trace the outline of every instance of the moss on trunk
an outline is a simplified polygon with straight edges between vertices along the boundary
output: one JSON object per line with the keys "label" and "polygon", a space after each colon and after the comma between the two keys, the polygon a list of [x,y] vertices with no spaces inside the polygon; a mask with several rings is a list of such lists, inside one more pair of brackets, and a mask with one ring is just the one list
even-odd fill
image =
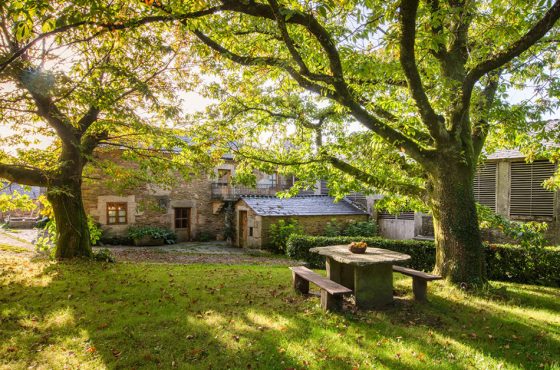
{"label": "moss on trunk", "polygon": [[434,272],[440,274],[449,281],[456,283],[480,284],[486,281],[484,257],[473,189],[473,182],[474,170],[463,164],[454,164],[448,161],[439,165],[437,175],[430,176],[430,202],[433,215],[436,246],[436,263]]}
{"label": "moss on trunk", "polygon": [[65,259],[79,257],[90,257],[92,253],[87,217],[82,201],[81,186],[81,182],[71,178],[67,178],[56,181],[61,185],[50,187],[47,196],[53,208],[58,233],[57,238],[55,257],[58,259]]}

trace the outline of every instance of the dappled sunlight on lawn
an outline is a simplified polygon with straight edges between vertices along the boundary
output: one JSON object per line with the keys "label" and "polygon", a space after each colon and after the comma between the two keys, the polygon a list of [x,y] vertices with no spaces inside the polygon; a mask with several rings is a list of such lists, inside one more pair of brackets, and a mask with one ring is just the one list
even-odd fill
{"label": "dappled sunlight on lawn", "polygon": [[325,313],[320,309],[318,296],[302,297],[292,291],[290,271],[286,267],[262,266],[115,264],[84,262],[51,263],[0,259],[1,274],[0,307],[2,330],[0,334],[0,368],[23,369],[30,366],[46,368],[79,367],[87,369],[112,368],[260,368],[264,369],[309,368],[400,368],[405,369],[442,368],[532,368],[557,366],[560,347],[558,332],[557,289],[498,283],[496,287],[506,286],[504,294],[469,294],[441,282],[430,284],[428,304],[420,304],[411,300],[411,279],[397,277],[395,287],[399,297],[394,307],[384,311]]}

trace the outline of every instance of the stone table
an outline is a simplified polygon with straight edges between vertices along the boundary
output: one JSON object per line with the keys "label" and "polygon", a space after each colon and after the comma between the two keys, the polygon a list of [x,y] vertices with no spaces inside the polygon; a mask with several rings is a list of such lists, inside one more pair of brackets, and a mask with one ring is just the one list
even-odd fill
{"label": "stone table", "polygon": [[408,255],[384,249],[368,247],[365,254],[354,254],[348,250],[348,245],[336,245],[332,246],[311,248],[310,252],[326,256],[326,266],[328,278],[348,288],[353,290],[357,306],[364,309],[377,308],[382,308],[393,302],[393,286],[392,265],[408,261],[412,257]]}

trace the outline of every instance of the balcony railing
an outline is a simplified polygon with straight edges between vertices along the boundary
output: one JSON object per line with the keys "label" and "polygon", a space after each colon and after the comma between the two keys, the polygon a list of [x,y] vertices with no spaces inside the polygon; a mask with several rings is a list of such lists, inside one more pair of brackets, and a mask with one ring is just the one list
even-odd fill
{"label": "balcony railing", "polygon": [[220,183],[216,182],[211,184],[211,194],[213,199],[228,200],[235,200],[242,196],[252,195],[269,196],[273,196],[278,192],[284,190],[289,189],[291,185],[285,182],[263,183],[259,183],[254,187],[238,185],[232,185],[228,183]]}

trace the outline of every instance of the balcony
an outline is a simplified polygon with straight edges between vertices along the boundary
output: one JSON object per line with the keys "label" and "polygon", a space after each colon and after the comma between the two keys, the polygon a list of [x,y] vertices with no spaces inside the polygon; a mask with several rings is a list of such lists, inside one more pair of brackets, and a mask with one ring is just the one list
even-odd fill
{"label": "balcony", "polygon": [[239,185],[233,185],[226,183],[215,182],[211,184],[211,193],[212,199],[225,200],[237,200],[241,196],[253,195],[266,196],[274,196],[277,192],[291,188],[291,184],[284,182],[259,183],[254,187]]}

